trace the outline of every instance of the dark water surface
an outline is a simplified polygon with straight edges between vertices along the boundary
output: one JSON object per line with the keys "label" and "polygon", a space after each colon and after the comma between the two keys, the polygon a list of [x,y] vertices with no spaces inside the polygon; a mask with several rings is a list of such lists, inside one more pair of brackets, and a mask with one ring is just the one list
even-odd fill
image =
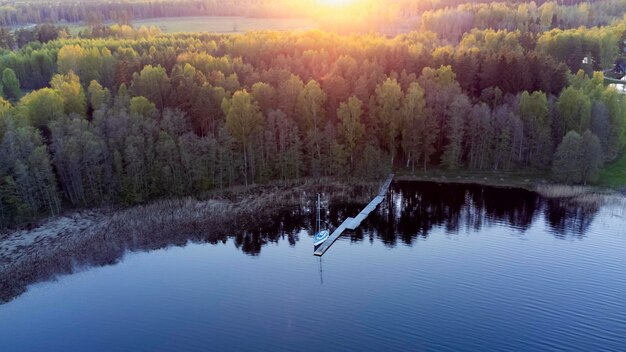
{"label": "dark water surface", "polygon": [[[362,230],[340,238],[321,260],[312,255],[311,228],[315,218],[307,208],[281,214],[273,228],[235,235],[224,244],[196,243],[149,252],[129,253],[116,265],[86,269],[51,282],[32,285],[25,294],[0,307],[0,351],[450,351],[626,351],[626,211],[623,204],[572,204],[566,200],[548,200],[526,191],[473,186],[420,183],[396,183],[382,206],[363,224]],[[356,206],[331,205],[329,220],[335,227],[343,216],[356,215]]]}

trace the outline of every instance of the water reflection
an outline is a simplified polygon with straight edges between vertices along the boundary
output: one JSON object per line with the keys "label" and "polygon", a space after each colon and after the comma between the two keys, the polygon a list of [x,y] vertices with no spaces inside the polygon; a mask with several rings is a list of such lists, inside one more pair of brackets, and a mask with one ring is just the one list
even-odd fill
{"label": "water reflection", "polygon": [[578,237],[584,236],[591,224],[596,214],[599,210],[600,206],[595,203],[574,203],[566,199],[551,199],[546,201],[545,212],[545,216],[551,228],[553,233],[557,238]]}
{"label": "water reflection", "polygon": [[523,230],[529,227],[537,213],[540,197],[536,194],[525,190],[515,189],[504,189],[471,185],[449,184],[439,184],[415,182],[397,182],[390,191],[392,195],[387,198],[386,207],[376,222],[376,231],[385,243],[392,245],[399,241],[410,246],[417,237],[426,238],[434,227],[443,227],[447,233],[454,234],[463,226],[477,230],[494,223],[506,223],[511,227]]}
{"label": "water reflection", "polygon": [[[506,225],[522,234],[539,219],[547,224],[549,231],[557,238],[583,238],[600,207],[597,203],[575,203],[566,199],[546,199],[533,192],[522,190],[458,184],[441,184],[422,182],[396,182],[391,187],[385,201],[362,225],[357,231],[347,233],[351,241],[356,242],[381,240],[385,245],[392,247],[400,243],[411,246],[419,239],[427,239],[434,229],[444,229],[447,234],[457,234],[463,229],[477,230],[494,225]],[[292,247],[300,240],[309,242],[315,226],[315,211],[307,204],[291,209],[277,209],[269,215],[256,215],[248,219],[240,219],[226,228],[200,230],[193,234],[181,233],[162,235],[152,233],[145,237],[137,236],[130,238],[112,236],[85,244],[71,253],[49,257],[34,264],[22,267],[18,272],[8,272],[0,278],[0,302],[8,300],[22,293],[28,284],[49,279],[55,275],[72,273],[76,266],[103,266],[117,263],[126,251],[143,251],[175,246],[183,246],[190,242],[219,244],[233,238],[236,247],[248,255],[258,255],[267,244],[287,241]],[[363,204],[329,204],[324,217],[327,226],[332,229],[338,226],[346,217],[356,215]],[[320,280],[322,271],[320,262]],[[310,234],[303,238],[304,233]]]}
{"label": "water reflection", "polygon": [[[436,184],[424,182],[396,182],[390,190],[384,206],[365,223],[363,229],[390,246],[394,246],[399,242],[410,246],[418,238],[426,239],[434,228],[443,228],[449,234],[456,234],[463,228],[479,231],[482,227],[503,224],[523,234],[538,218],[545,217],[551,233],[557,238],[582,237],[592,222],[600,207],[596,202],[582,203],[560,198],[548,199],[540,196],[536,193],[521,189],[487,187],[476,185],[452,184]],[[351,235],[353,241],[363,241],[363,230]]]}

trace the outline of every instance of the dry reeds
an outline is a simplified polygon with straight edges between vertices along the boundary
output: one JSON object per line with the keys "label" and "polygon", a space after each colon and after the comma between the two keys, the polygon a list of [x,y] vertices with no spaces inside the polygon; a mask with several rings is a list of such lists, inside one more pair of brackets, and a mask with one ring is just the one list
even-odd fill
{"label": "dry reeds", "polygon": [[[324,193],[331,202],[348,203],[369,201],[379,186],[379,182],[357,182],[320,179],[252,187],[242,187],[215,192],[207,199],[188,198],[163,200],[126,209],[99,209],[77,212],[44,223],[35,228],[6,234],[9,238],[15,237],[18,244],[20,238],[32,238],[20,245],[0,247],[0,302],[10,300],[25,290],[26,286],[32,283],[49,279],[55,275],[71,273],[78,266],[96,266],[116,263],[126,251],[157,249],[173,245],[184,245],[190,241],[197,242],[216,243],[271,221],[273,215],[288,207],[305,205],[313,201],[316,193]],[[43,235],[33,235],[38,232]]]}
{"label": "dry reeds", "polygon": [[592,208],[598,208],[606,203],[609,195],[607,194],[600,193],[592,187],[568,185],[539,185],[536,189],[537,193],[546,198],[550,198],[554,199],[557,198],[566,201],[571,204],[581,207]]}

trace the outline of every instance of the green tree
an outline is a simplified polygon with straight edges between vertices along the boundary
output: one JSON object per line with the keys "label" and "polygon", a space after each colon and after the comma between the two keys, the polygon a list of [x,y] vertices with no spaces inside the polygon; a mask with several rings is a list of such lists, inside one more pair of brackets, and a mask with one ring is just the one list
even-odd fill
{"label": "green tree", "polygon": [[468,166],[473,169],[483,170],[490,164],[492,153],[492,147],[494,140],[494,130],[492,124],[492,116],[489,108],[485,103],[481,103],[474,106],[469,114],[465,141],[467,148],[467,156]]}
{"label": "green tree", "polygon": [[377,87],[375,92],[376,106],[376,112],[377,122],[380,128],[382,144],[386,147],[390,154],[391,158],[391,165],[393,165],[396,152],[396,146],[397,140],[401,127],[402,119],[401,106],[403,95],[400,84],[395,79],[389,78]]}
{"label": "green tree", "polygon": [[2,86],[5,96],[9,99],[14,101],[18,99],[21,94],[19,81],[14,71],[10,68],[5,68],[2,75]]}
{"label": "green tree", "polygon": [[262,130],[263,120],[262,114],[258,105],[253,99],[252,95],[245,90],[235,92],[231,99],[223,99],[222,108],[226,117],[226,127],[228,131],[242,146],[243,166],[243,172],[246,186],[248,185],[249,163],[248,156],[253,137]]}
{"label": "green tree", "polygon": [[89,102],[93,110],[97,110],[104,106],[107,106],[110,102],[111,96],[109,91],[107,88],[103,88],[96,80],[92,80],[89,85],[88,90]]}
{"label": "green tree", "polygon": [[16,207],[27,209],[28,216],[32,217],[42,214],[54,215],[59,213],[60,209],[56,178],[52,169],[48,149],[42,140],[40,132],[30,126],[18,126],[10,124],[0,146],[0,152],[3,156],[0,162],[0,173],[5,173],[4,181],[13,189],[12,196],[20,198]]}
{"label": "green tree", "polygon": [[273,87],[266,83],[258,82],[254,84],[253,83],[251,92],[254,98],[258,103],[261,110],[264,114],[268,114],[271,110],[275,108],[275,99],[276,93]]}
{"label": "green tree", "polygon": [[553,174],[554,178],[560,181],[570,183],[585,183],[598,181],[599,171],[603,163],[602,147],[598,138],[588,130],[582,136],[575,131],[570,131],[563,139],[559,145],[554,156],[553,167]]}
{"label": "green tree", "polygon": [[14,48],[15,44],[15,40],[12,33],[10,29],[2,27],[1,29],[0,27],[0,48],[5,49],[11,50]]}
{"label": "green tree", "polygon": [[436,120],[439,127],[439,133],[436,145],[437,150],[442,150],[446,139],[446,135],[449,129],[448,124],[451,118],[450,109],[453,99],[462,92],[460,85],[456,80],[456,76],[450,66],[443,66],[438,69],[434,69],[429,67],[424,68],[421,75],[418,79],[418,83],[424,90],[426,105],[431,111]]}
{"label": "green tree", "polygon": [[78,44],[76,45],[66,45],[62,47],[59,51],[57,55],[57,63],[58,71],[62,74],[67,74],[71,71],[79,75],[80,75],[81,60],[85,54],[85,49]]}
{"label": "green tree", "polygon": [[147,65],[138,73],[133,74],[132,86],[131,88],[135,96],[143,96],[155,103],[156,107],[161,111],[165,106],[167,97],[171,91],[170,82],[165,69],[159,65],[155,67]]}
{"label": "green tree", "polygon": [[547,96],[542,92],[534,92],[530,94],[524,90],[520,98],[519,109],[519,114],[524,126],[524,149],[526,152],[524,158],[529,164],[541,168],[548,167],[551,159],[551,134],[548,103]]}
{"label": "green tree", "polygon": [[581,169],[582,181],[585,185],[589,182],[596,182],[599,176],[599,172],[603,164],[603,160],[602,147],[597,136],[590,131],[586,130],[582,137],[582,150]]}
{"label": "green tree", "polygon": [[565,131],[575,130],[580,134],[587,130],[590,126],[591,102],[589,98],[581,89],[577,89],[572,87],[568,87],[563,91],[558,100],[557,104],[557,108]]}
{"label": "green tree", "polygon": [[609,87],[603,91],[600,97],[600,101],[606,106],[609,117],[609,137],[607,141],[607,149],[605,157],[609,160],[615,160],[622,152],[626,143],[626,99],[624,99],[623,95],[619,94],[615,88]]}
{"label": "green tree", "polygon": [[403,103],[403,108],[404,120],[402,132],[402,144],[407,161],[407,167],[409,164],[414,167],[416,163],[421,162],[425,170],[432,156],[436,150],[435,145],[439,132],[439,130],[436,119],[430,114],[425,102],[424,91],[418,83],[415,82],[410,84]]}
{"label": "green tree", "polygon": [[30,93],[24,96],[19,102],[17,107],[19,115],[21,116],[31,125],[38,128],[43,128],[47,126],[50,121],[54,121],[64,115],[64,101],[62,96],[55,89],[45,88]]}
{"label": "green tree", "polygon": [[146,98],[142,96],[130,98],[130,102],[129,106],[131,114],[135,114],[144,117],[154,117],[157,113],[156,105]]}
{"label": "green tree", "polygon": [[51,87],[57,91],[58,91],[64,102],[64,110],[66,114],[76,113],[82,116],[86,116],[86,96],[84,90],[81,85],[79,77],[71,71],[64,75],[55,75],[50,82]]}
{"label": "green tree", "polygon": [[13,107],[10,102],[9,102],[3,98],[0,98],[0,142],[3,136],[7,129],[7,124],[13,123],[12,113]]}
{"label": "green tree", "polygon": [[276,93],[276,97],[278,102],[278,108],[285,113],[287,117],[297,122],[298,106],[298,99],[304,87],[304,84],[298,76],[290,75],[288,79],[280,83]]}
{"label": "green tree", "polygon": [[444,153],[442,157],[442,164],[447,168],[451,170],[455,170],[459,168],[461,164],[461,159],[463,151],[463,143],[466,131],[465,126],[466,115],[471,111],[471,103],[465,94],[460,94],[455,96],[450,107],[450,115],[451,117],[448,126],[448,142],[444,150]]}
{"label": "green tree", "polygon": [[575,131],[569,131],[563,138],[554,155],[553,162],[552,173],[554,178],[559,181],[569,183],[578,183],[582,182],[583,178],[582,170],[581,166],[583,158],[583,138]]}
{"label": "green tree", "polygon": [[349,98],[347,102],[341,102],[337,111],[337,115],[340,121],[339,131],[344,143],[344,147],[350,158],[350,164],[353,169],[354,165],[354,154],[356,149],[365,133],[365,127],[361,120],[363,114],[362,103],[357,97],[354,96]]}
{"label": "green tree", "polygon": [[321,147],[322,133],[322,129],[325,125],[325,112],[324,105],[326,101],[326,95],[317,82],[311,79],[301,91],[298,97],[298,111],[300,115],[302,129],[306,136],[306,144],[309,150],[310,164],[310,169],[313,175],[318,175],[321,171],[321,165],[323,162],[323,157]]}
{"label": "green tree", "polygon": [[105,142],[86,119],[74,114],[72,116],[59,119],[50,123],[51,135],[51,149],[53,153],[52,160],[60,180],[61,187],[72,204],[81,206],[101,204],[105,200],[106,186],[105,166],[106,146]]}

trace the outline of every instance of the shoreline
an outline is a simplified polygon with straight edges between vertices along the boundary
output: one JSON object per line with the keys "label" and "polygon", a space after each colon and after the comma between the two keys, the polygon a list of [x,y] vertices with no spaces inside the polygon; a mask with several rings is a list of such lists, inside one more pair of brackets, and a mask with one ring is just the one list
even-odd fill
{"label": "shoreline", "polygon": [[189,242],[217,243],[238,235],[244,236],[242,247],[249,244],[252,254],[258,241],[267,241],[263,238],[249,238],[248,234],[253,233],[266,224],[271,224],[275,216],[289,207],[300,206],[313,202],[315,192],[326,193],[331,202],[355,202],[364,201],[377,191],[380,182],[319,179],[225,189],[195,198],[190,197],[160,200],[126,208],[98,208],[68,211],[61,215],[19,228],[3,231],[0,235],[0,304],[8,302],[25,291],[28,285],[51,279],[59,275],[70,274],[82,267],[111,265],[117,263],[127,251],[148,251],[171,246],[182,246]]}
{"label": "shoreline", "polygon": [[571,195],[593,194],[604,195],[626,195],[626,185],[619,188],[596,184],[590,185],[576,185],[564,184],[551,181],[546,175],[538,174],[519,174],[497,173],[470,173],[464,172],[454,173],[442,171],[429,171],[412,173],[408,172],[400,173],[395,177],[395,181],[402,181],[433,182],[447,184],[470,184],[490,187],[511,188],[518,188],[538,193],[545,197],[567,197]]}
{"label": "shoreline", "polygon": [[[193,197],[158,200],[145,204],[128,207],[105,207],[89,209],[69,210],[61,215],[24,226],[0,232],[0,304],[8,302],[25,291],[30,284],[49,280],[59,275],[70,274],[86,266],[102,266],[116,264],[127,251],[147,251],[173,246],[182,246],[190,242],[203,243],[217,243],[239,235],[242,247],[247,245],[253,255],[259,243],[269,241],[257,232],[260,228],[275,221],[275,216],[289,207],[312,208],[316,192],[325,193],[330,203],[365,203],[376,193],[382,181],[361,181],[353,179],[322,178],[270,183],[264,185],[240,186],[217,190]],[[414,181],[456,184],[471,184],[492,187],[520,188],[537,193],[546,198],[560,198],[576,206],[597,206],[613,200],[625,201],[624,194],[592,187],[570,186],[537,182],[529,177],[515,180],[500,178],[494,183],[495,176],[489,177],[470,175],[453,177],[443,174],[403,174],[395,177],[395,181]]]}

